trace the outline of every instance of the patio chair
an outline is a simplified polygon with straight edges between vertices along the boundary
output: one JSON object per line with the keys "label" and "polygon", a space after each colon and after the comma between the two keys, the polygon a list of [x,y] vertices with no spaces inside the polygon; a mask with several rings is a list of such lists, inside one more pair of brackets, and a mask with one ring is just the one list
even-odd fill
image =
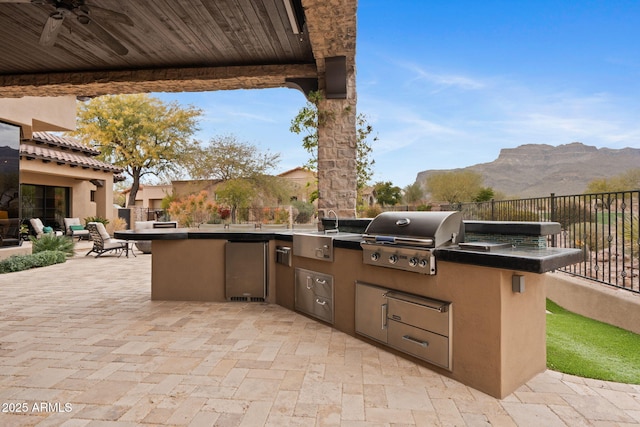
{"label": "patio chair", "polygon": [[111,238],[106,229],[103,223],[97,222],[89,222],[86,227],[90,234],[93,244],[92,249],[84,256],[87,256],[92,253],[96,253],[95,258],[99,257],[105,253],[112,251],[119,252],[119,257],[127,248],[127,243],[122,240]]}
{"label": "patio chair", "polygon": [[64,218],[65,231],[67,236],[73,237],[77,237],[79,242],[83,238],[88,239],[90,238],[90,234],[88,230],[83,226],[82,226],[79,218]]}
{"label": "patio chair", "polygon": [[16,218],[10,219],[0,219],[0,246],[17,246],[21,244],[21,241],[19,233],[20,224],[20,220]]}
{"label": "patio chair", "polygon": [[28,221],[30,221],[31,227],[37,239],[43,236],[42,235],[50,233],[55,233],[56,236],[61,236],[64,234],[60,231],[54,230],[49,227],[45,226],[40,218],[32,218]]}

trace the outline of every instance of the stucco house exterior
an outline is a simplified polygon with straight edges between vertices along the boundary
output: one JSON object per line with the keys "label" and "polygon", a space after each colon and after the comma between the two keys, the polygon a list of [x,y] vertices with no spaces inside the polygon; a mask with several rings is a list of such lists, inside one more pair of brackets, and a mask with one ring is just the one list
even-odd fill
{"label": "stucco house exterior", "polygon": [[81,219],[91,216],[100,216],[112,220],[116,215],[113,206],[113,184],[123,170],[95,159],[99,152],[83,145],[73,138],[62,137],[47,132],[61,132],[75,130],[76,118],[76,98],[72,96],[54,97],[29,97],[0,99],[0,145],[11,152],[13,163],[18,165],[18,173],[0,168],[0,182],[5,188],[0,189],[0,194],[4,192],[19,196],[19,203],[14,203],[6,210],[8,219],[20,221],[39,216],[45,225],[61,228],[65,217],[77,217]]}
{"label": "stucco house exterior", "polygon": [[100,152],[81,143],[73,138],[59,136],[44,132],[34,132],[31,138],[22,140],[20,146],[20,172],[22,211],[22,218],[40,217],[45,225],[61,228],[64,217],[77,217],[81,219],[94,216],[100,216],[110,219],[114,216],[113,203],[113,188],[114,180],[118,180],[122,169],[96,159]]}

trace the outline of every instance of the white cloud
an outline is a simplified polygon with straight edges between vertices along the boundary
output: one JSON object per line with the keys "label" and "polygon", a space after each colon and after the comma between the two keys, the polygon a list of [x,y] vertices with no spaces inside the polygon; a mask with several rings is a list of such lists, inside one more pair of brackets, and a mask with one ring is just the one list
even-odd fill
{"label": "white cloud", "polygon": [[437,86],[438,91],[450,88],[455,88],[465,90],[478,90],[486,88],[486,84],[478,79],[457,74],[445,73],[436,73],[427,71],[416,64],[402,64],[403,67],[413,72],[416,76],[412,79],[408,81],[409,85],[415,84],[416,81],[425,81]]}

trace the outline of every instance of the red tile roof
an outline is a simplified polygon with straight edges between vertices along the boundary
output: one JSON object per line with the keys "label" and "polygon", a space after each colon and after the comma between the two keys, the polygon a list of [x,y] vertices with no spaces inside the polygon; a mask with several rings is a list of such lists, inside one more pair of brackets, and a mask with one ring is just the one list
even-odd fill
{"label": "red tile roof", "polygon": [[20,145],[20,157],[29,160],[38,159],[47,162],[55,162],[60,165],[69,165],[73,167],[80,167],[87,169],[99,170],[116,174],[122,173],[124,169],[112,165],[94,158],[100,152],[84,145],[73,138],[61,137],[43,132],[34,132],[32,140],[25,140]]}
{"label": "red tile roof", "polygon": [[70,150],[74,152],[81,152],[93,156],[99,155],[100,151],[86,145],[74,138],[55,135],[47,132],[33,132],[31,141],[37,144],[42,144],[47,145],[50,147],[58,147],[64,150]]}

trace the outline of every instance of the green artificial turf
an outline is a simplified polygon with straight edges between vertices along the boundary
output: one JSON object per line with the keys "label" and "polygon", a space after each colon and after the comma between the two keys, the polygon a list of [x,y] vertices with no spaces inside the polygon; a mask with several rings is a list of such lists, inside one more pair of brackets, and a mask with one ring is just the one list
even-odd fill
{"label": "green artificial turf", "polygon": [[547,367],[553,370],[582,377],[606,380],[624,383],[640,384],[640,335],[567,311],[550,300],[547,300],[547,310],[552,313],[547,315]]}

